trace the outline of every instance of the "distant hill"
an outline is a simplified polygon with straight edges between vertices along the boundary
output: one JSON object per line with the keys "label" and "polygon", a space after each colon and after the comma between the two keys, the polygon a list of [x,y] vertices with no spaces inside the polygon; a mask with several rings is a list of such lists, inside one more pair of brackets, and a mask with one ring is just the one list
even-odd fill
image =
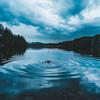
{"label": "distant hill", "polygon": [[[96,57],[100,57],[100,34],[98,35],[92,36],[82,37],[75,39],[71,41],[67,41],[59,43],[41,43],[39,42],[27,43],[25,39],[23,39],[25,38],[19,35],[14,35],[10,29],[2,27],[4,26],[0,24],[0,52],[4,52],[4,50],[6,54],[6,50],[7,51],[15,53],[19,52],[23,51],[22,52],[27,48],[39,48],[37,49],[42,48],[57,48],[69,51],[79,52],[77,53],[92,55]],[[0,56],[1,58],[1,54]]]}
{"label": "distant hill", "polygon": [[75,39],[71,41],[67,41],[59,43],[54,43],[56,44],[51,43],[47,43],[47,44],[36,42],[37,43],[32,43],[28,44],[28,47],[35,48],[57,48],[70,51],[79,52],[77,53],[92,55],[96,57],[100,57],[100,35],[96,35],[92,37],[88,36],[90,37],[83,37]]}

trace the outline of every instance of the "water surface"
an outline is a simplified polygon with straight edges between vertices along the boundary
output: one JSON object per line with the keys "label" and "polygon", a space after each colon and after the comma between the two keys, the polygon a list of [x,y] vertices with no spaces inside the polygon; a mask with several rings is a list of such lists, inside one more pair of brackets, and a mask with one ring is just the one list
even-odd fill
{"label": "water surface", "polygon": [[3,60],[4,64],[0,66],[0,92],[2,100],[4,99],[2,95],[6,96],[4,100],[8,100],[13,97],[17,100],[21,99],[22,100],[43,100],[41,99],[48,100],[67,100],[65,99],[72,100],[80,100],[84,97],[85,100],[99,100],[100,90],[100,59],[93,58],[88,56],[83,56],[73,52],[65,51],[57,49],[41,49],[37,50],[31,49],[27,49],[25,53],[22,55],[15,55],[6,60]]}

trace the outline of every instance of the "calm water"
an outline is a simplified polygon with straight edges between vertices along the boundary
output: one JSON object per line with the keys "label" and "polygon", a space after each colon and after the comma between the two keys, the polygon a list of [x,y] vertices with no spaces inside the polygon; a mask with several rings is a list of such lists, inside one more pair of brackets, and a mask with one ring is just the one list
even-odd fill
{"label": "calm water", "polygon": [[5,65],[0,65],[0,100],[10,100],[12,99],[10,98],[15,98],[11,100],[42,100],[42,99],[47,100],[82,100],[83,96],[85,100],[100,100],[99,98],[100,90],[100,59],[92,58],[93,57],[84,56],[71,52],[55,49],[41,49],[39,50],[27,49],[25,53],[22,55],[16,55],[6,60],[4,60]]}

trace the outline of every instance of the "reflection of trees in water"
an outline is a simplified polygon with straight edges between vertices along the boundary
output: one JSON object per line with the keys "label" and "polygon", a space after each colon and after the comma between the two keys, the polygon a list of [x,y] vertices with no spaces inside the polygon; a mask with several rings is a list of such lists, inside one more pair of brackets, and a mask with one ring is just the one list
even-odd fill
{"label": "reflection of trees in water", "polygon": [[21,54],[25,51],[27,43],[26,42],[24,38],[25,37],[23,37],[19,35],[13,35],[12,31],[10,29],[2,27],[4,26],[0,24],[0,63],[2,63],[4,59],[5,60],[6,60],[12,56],[12,55],[17,54]]}
{"label": "reflection of trees in water", "polygon": [[82,54],[92,55],[94,57],[100,57],[100,34],[94,36],[90,36],[77,38],[71,41],[67,41],[59,43],[50,43],[44,44],[46,43],[42,43],[36,42],[38,43],[32,43],[28,44],[28,47],[33,48],[41,48],[39,49],[44,48],[52,48],[50,49],[56,48],[69,51],[72,51]]}
{"label": "reflection of trees in water", "polygon": [[26,49],[27,48],[25,48],[18,50],[14,50],[9,48],[5,48],[7,49],[0,50],[0,65],[4,64],[6,60],[7,63],[7,60],[10,60],[8,59],[15,55],[23,55]]}

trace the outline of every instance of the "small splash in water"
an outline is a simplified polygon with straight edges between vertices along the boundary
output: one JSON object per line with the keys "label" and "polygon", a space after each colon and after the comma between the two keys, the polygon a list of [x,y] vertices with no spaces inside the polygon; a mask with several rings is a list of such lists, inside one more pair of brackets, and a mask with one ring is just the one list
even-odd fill
{"label": "small splash in water", "polygon": [[[33,90],[34,91],[38,91],[44,89],[64,89],[64,91],[71,91],[72,93],[76,91],[80,93],[81,92],[86,92],[100,94],[100,60],[95,59],[93,58],[80,56],[72,52],[67,52],[59,50],[43,50],[37,51],[32,50],[35,52],[30,51],[26,52],[26,54],[22,56],[16,56],[10,59],[10,62],[9,62],[4,65],[0,67],[0,93],[4,93],[17,94],[21,93],[25,91]],[[34,54],[34,58],[33,56]]]}

